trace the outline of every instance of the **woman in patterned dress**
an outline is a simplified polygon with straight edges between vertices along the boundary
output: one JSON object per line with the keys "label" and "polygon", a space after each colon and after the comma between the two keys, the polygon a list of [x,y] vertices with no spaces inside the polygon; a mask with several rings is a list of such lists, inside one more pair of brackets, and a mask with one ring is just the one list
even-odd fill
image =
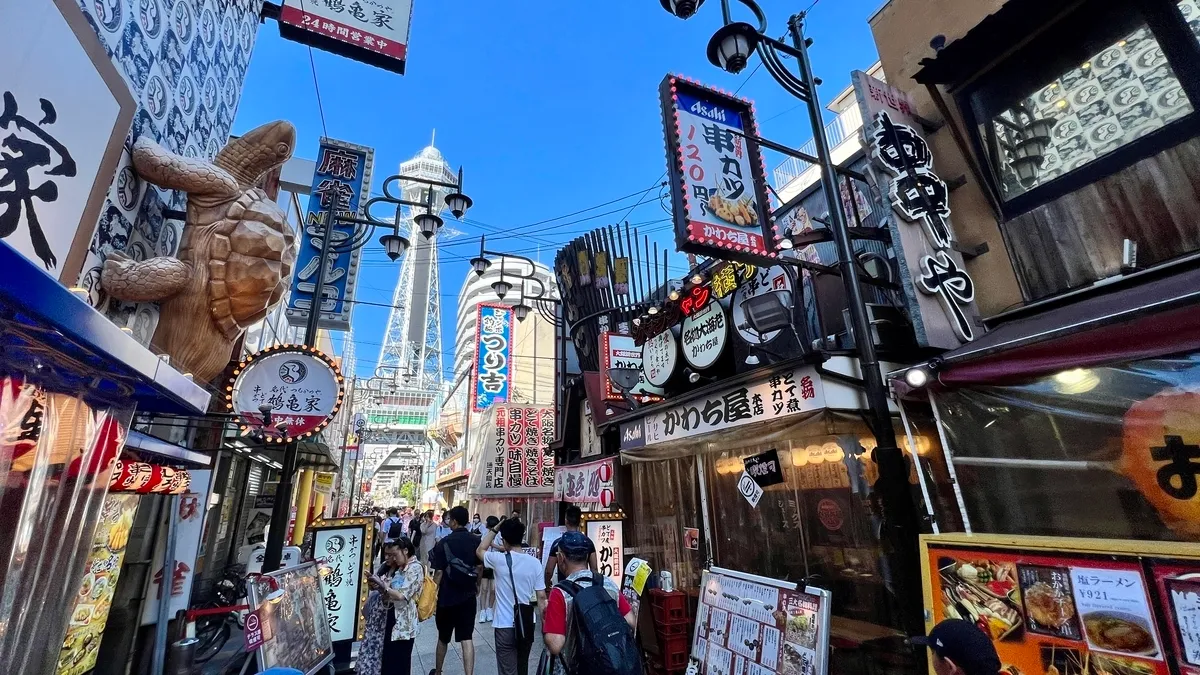
{"label": "woman in patterned dress", "polygon": [[389,568],[395,571],[389,578],[373,577],[371,586],[380,589],[383,602],[391,608],[385,619],[381,653],[381,675],[410,675],[412,653],[419,626],[417,603],[424,580],[424,569],[417,557],[416,549],[408,538],[403,536],[384,544],[384,555]]}
{"label": "woman in patterned dress", "polygon": [[[368,579],[371,589],[364,610],[364,617],[366,624],[364,635],[357,659],[356,671],[357,675],[381,675],[383,651],[391,615],[391,606],[384,594],[397,570],[391,566],[385,554],[384,563],[376,574]],[[382,587],[377,586],[376,579],[383,581]]]}

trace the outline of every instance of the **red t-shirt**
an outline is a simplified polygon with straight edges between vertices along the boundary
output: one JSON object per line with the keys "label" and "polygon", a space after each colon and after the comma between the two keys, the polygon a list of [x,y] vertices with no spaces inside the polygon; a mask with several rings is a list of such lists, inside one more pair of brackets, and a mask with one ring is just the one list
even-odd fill
{"label": "red t-shirt", "polygon": [[[561,589],[555,587],[550,592],[544,617],[544,632],[548,634],[567,635],[567,602]],[[632,607],[623,595],[618,595],[619,612],[623,617],[632,611]]]}

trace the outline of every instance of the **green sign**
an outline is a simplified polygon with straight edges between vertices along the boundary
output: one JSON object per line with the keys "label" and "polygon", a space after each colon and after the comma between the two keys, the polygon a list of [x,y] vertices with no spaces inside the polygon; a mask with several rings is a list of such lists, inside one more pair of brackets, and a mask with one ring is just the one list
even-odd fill
{"label": "green sign", "polygon": [[370,414],[368,417],[368,424],[395,424],[407,426],[426,426],[428,423],[428,414],[424,412],[399,412],[401,413],[381,414]]}

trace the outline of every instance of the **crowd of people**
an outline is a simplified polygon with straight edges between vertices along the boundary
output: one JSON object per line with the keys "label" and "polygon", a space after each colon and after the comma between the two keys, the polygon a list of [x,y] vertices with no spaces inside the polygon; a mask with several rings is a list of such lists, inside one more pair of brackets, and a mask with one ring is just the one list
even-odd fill
{"label": "crowd of people", "polygon": [[[364,675],[411,675],[413,644],[421,625],[417,609],[428,569],[437,588],[436,610],[433,621],[437,633],[436,666],[428,675],[440,675],[451,641],[459,643],[465,675],[474,675],[475,655],[473,639],[477,624],[492,623],[499,675],[528,675],[530,655],[536,640],[536,625],[540,623],[545,651],[543,658],[553,674],[590,672],[577,666],[588,658],[589,638],[573,625],[572,603],[600,603],[615,622],[624,621],[632,637],[633,612],[613,581],[596,573],[595,546],[581,530],[579,508],[568,507],[565,520],[566,531],[553,545],[546,565],[527,552],[527,527],[517,510],[505,517],[470,515],[467,509],[459,505],[436,515],[433,510],[392,509],[376,514],[379,567],[370,580],[371,591],[365,610],[368,626],[359,654],[357,673]],[[584,589],[604,589],[599,596]]]}

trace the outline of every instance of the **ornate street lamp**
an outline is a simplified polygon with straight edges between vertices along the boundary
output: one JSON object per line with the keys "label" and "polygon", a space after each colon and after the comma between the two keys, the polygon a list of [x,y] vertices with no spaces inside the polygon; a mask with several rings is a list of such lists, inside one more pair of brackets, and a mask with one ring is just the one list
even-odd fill
{"label": "ornate street lamp", "polygon": [[752,25],[742,22],[736,22],[724,26],[716,32],[710,40],[707,49],[708,58],[711,63],[732,74],[737,74],[744,69],[757,46],[759,35],[757,31]]}
{"label": "ornate street lamp", "polygon": [[703,4],[704,0],[660,0],[662,7],[675,16],[682,19],[686,19],[692,16],[699,7]]}

